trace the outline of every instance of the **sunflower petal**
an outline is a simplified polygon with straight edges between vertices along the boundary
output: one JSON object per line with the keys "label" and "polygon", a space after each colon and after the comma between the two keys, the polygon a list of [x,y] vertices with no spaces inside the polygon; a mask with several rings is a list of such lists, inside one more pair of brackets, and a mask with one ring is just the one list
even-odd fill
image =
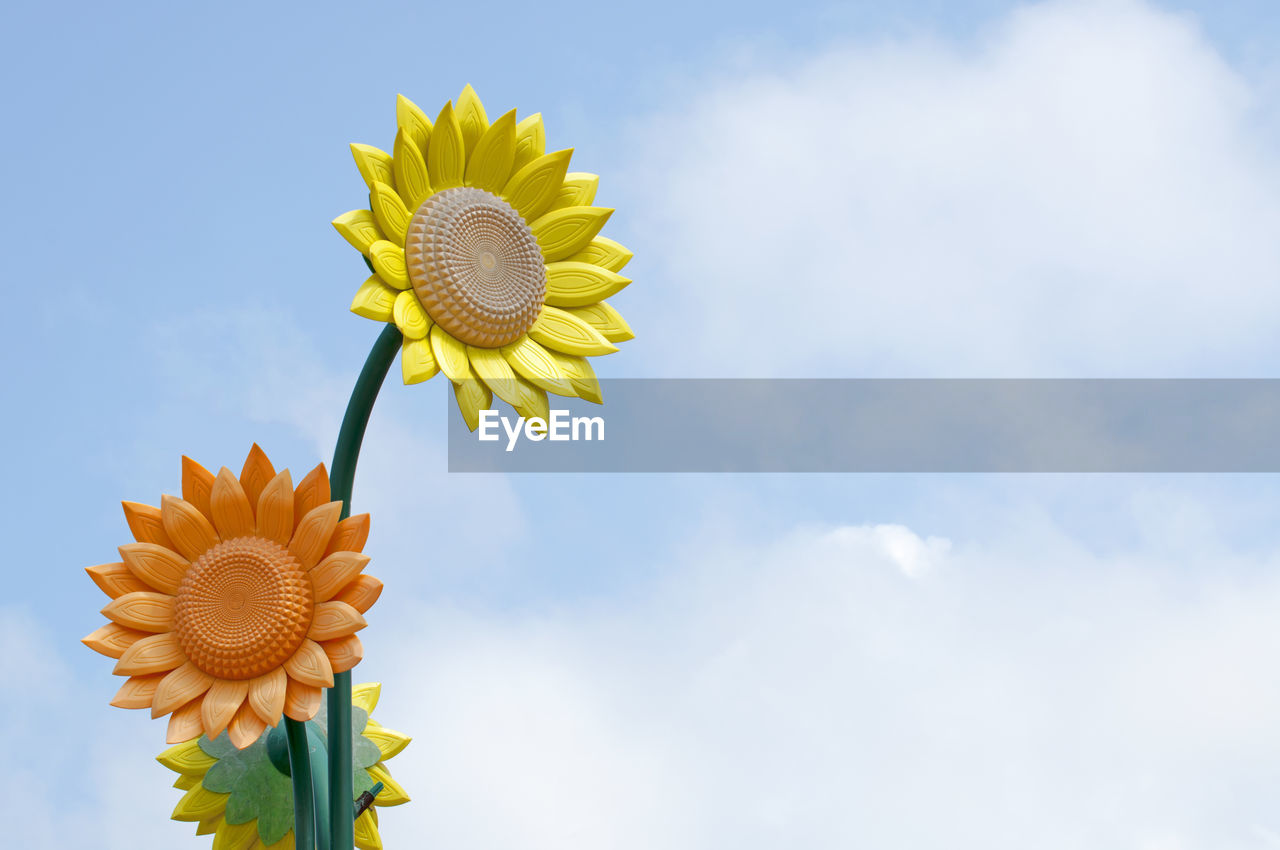
{"label": "sunflower petal", "polygon": [[110,702],[112,706],[128,709],[140,709],[149,708],[159,684],[168,671],[157,673],[131,677],[123,684]]}
{"label": "sunflower petal", "polygon": [[608,304],[603,301],[583,307],[567,308],[567,312],[590,325],[596,330],[607,340],[611,342],[619,342],[633,339],[634,335],[629,326],[620,314]]}
{"label": "sunflower petal", "polygon": [[412,739],[408,736],[394,730],[383,727],[372,729],[366,728],[362,734],[377,746],[381,754],[382,760],[390,759],[402,752]]}
{"label": "sunflower petal", "polygon": [[182,499],[195,506],[206,518],[212,520],[210,508],[210,498],[214,477],[212,473],[197,462],[184,455],[181,462],[182,470]]}
{"label": "sunflower petal", "polygon": [[283,546],[287,546],[292,536],[293,528],[293,490],[291,476],[286,468],[278,473],[266,486],[259,497],[256,513],[256,535],[273,540]]}
{"label": "sunflower petal", "polygon": [[468,156],[465,179],[466,185],[482,189],[498,195],[510,179],[515,155],[516,139],[516,113],[514,109],[504,114],[487,129]]}
{"label": "sunflower petal", "polygon": [[397,134],[393,150],[393,166],[397,190],[410,211],[416,210],[421,203],[432,193],[424,157],[419,146],[401,129]]}
{"label": "sunflower petal", "polygon": [[397,290],[407,290],[411,285],[411,280],[408,274],[404,249],[386,240],[380,240],[372,245],[370,249],[370,261],[379,278],[387,285]]}
{"label": "sunflower petal", "polygon": [[453,383],[454,394],[460,411],[469,429],[474,432],[478,426],[480,411],[492,407],[492,391],[479,380],[471,377],[460,382]]}
{"label": "sunflower petal", "polygon": [[514,406],[519,396],[519,391],[516,385],[516,374],[500,350],[467,346],[468,359],[472,368],[489,389],[501,399]]}
{"label": "sunflower petal", "polygon": [[393,319],[393,305],[398,291],[387,284],[375,273],[367,278],[358,290],[350,306],[350,311],[365,318],[390,323]]}
{"label": "sunflower petal", "polygon": [[265,453],[258,444],[254,443],[247,457],[239,478],[251,505],[256,509],[261,494],[265,487],[276,475],[274,468]]}
{"label": "sunflower petal", "polygon": [[362,177],[368,188],[372,191],[376,183],[380,182],[389,186],[394,186],[394,176],[393,161],[391,155],[373,146],[352,143],[350,147],[354,159]]}
{"label": "sunflower petal", "polygon": [[161,504],[162,520],[167,534],[174,544],[175,549],[189,561],[193,561],[210,548],[217,544],[220,538],[206,515],[186,500],[164,495]]}
{"label": "sunflower petal", "polygon": [[566,173],[556,197],[547,210],[561,209],[572,206],[588,206],[593,203],[599,184],[599,176],[594,174],[582,172]]}
{"label": "sunflower petal", "polygon": [[571,383],[561,374],[553,356],[541,345],[525,335],[515,342],[501,349],[502,353],[515,372],[537,387],[564,396],[574,395]]}
{"label": "sunflower petal", "polygon": [[564,354],[554,351],[550,351],[562,373],[568,378],[578,397],[598,404],[602,402],[602,396],[598,381],[590,364],[585,358]]}
{"label": "sunflower petal", "polygon": [[302,721],[310,720],[317,712],[321,704],[322,692],[319,686],[308,685],[290,677],[287,682],[284,709],[283,714],[292,719]]}
{"label": "sunflower petal", "polygon": [[596,303],[614,295],[629,284],[631,280],[616,273],[592,264],[572,261],[563,261],[546,264],[546,303],[558,307],[581,307]]}
{"label": "sunflower petal", "polygon": [[414,291],[408,290],[399,293],[393,306],[393,317],[397,326],[406,339],[420,340],[425,339],[433,323],[423,308]]}
{"label": "sunflower petal", "polygon": [[549,349],[566,354],[581,356],[603,355],[619,350],[590,325],[565,311],[549,305],[544,308],[528,332],[529,336]]}
{"label": "sunflower petal", "polygon": [[169,769],[184,776],[201,776],[216,763],[217,759],[207,754],[199,747],[198,740],[193,740],[182,743],[167,749],[158,756],[156,760]]}
{"label": "sunflower petal", "polygon": [[136,641],[146,637],[148,633],[122,626],[116,623],[107,623],[80,641],[88,647],[98,653],[111,658],[117,659]]}
{"label": "sunflower petal", "polygon": [[380,762],[368,768],[371,778],[376,782],[382,782],[385,787],[379,794],[377,799],[380,806],[392,806],[399,805],[409,802],[410,798],[402,786],[392,778],[385,765]]}
{"label": "sunflower petal", "polygon": [[171,628],[174,608],[174,597],[167,594],[148,591],[133,591],[114,599],[101,611],[105,616],[123,626],[154,634],[166,632]]}
{"label": "sunflower petal", "polygon": [[187,660],[181,649],[176,634],[168,633],[156,634],[141,639],[134,643],[124,652],[113,670],[116,675],[143,676],[156,673],[166,673],[183,665]]}
{"label": "sunflower petal", "polygon": [[346,585],[341,592],[336,595],[334,599],[345,602],[362,613],[366,613],[378,599],[383,589],[383,583],[374,576],[361,574]]}
{"label": "sunflower petal", "polygon": [[224,820],[216,829],[212,850],[250,850],[258,839],[256,818],[240,824],[231,824]]}
{"label": "sunflower petal", "polygon": [[245,702],[249,689],[249,682],[244,680],[220,680],[212,683],[202,702],[201,717],[205,735],[212,740],[222,733]]}
{"label": "sunflower petal", "polygon": [[520,121],[516,128],[516,148],[512,167],[513,171],[519,170],[529,163],[544,155],[546,143],[545,131],[541,114],[535,113]]}
{"label": "sunflower petal", "polygon": [[[191,776],[179,775],[172,784],[172,787],[185,791],[189,790],[200,783],[200,777],[196,776]],[[196,738],[194,742],[199,741]]]}
{"label": "sunflower petal", "polygon": [[352,634],[336,639],[322,641],[321,645],[329,659],[334,673],[346,672],[352,669],[362,660],[363,652],[362,644],[357,635]]}
{"label": "sunflower petal", "polygon": [[371,715],[376,708],[380,697],[381,683],[361,683],[352,687],[352,704]]}
{"label": "sunflower petal", "polygon": [[372,211],[367,209],[359,209],[347,212],[333,220],[332,224],[337,231],[348,243],[362,254],[368,255],[369,245],[383,237]]}
{"label": "sunflower petal", "polygon": [[353,839],[355,846],[361,850],[383,850],[384,846],[377,827],[372,808],[365,810],[353,823]]}
{"label": "sunflower petal", "polygon": [[245,704],[238,709],[229,724],[227,730],[231,743],[238,749],[244,749],[253,744],[263,734],[267,725],[253,710],[249,705]]}
{"label": "sunflower petal", "polygon": [[198,836],[211,834],[215,833],[218,826],[225,822],[225,818],[221,814],[216,817],[199,822],[195,834]]}
{"label": "sunflower petal", "polygon": [[213,484],[210,501],[213,523],[220,537],[226,539],[252,535],[255,529],[254,511],[242,485],[231,470],[224,466],[220,470]]}
{"label": "sunflower petal", "polygon": [[333,598],[357,577],[370,561],[370,556],[358,552],[340,551],[329,555],[308,571],[312,581],[316,602],[325,602]]}
{"label": "sunflower petal", "polygon": [[304,684],[319,687],[332,687],[333,683],[332,671],[327,657],[320,646],[314,640],[307,638],[292,657],[283,664],[284,668],[291,678]]}
{"label": "sunflower petal", "polygon": [[161,681],[154,696],[150,715],[155,719],[200,697],[215,683],[213,677],[200,670],[194,663],[188,661],[166,675]]}
{"label": "sunflower petal", "polygon": [[173,548],[170,540],[164,530],[160,509],[152,506],[134,502],[124,501],[122,505],[127,523],[134,538],[138,542],[155,543],[169,548]]}
{"label": "sunflower petal", "polygon": [[338,551],[345,551],[360,552],[367,541],[370,529],[370,516],[367,512],[362,514],[354,515],[340,521],[336,530],[325,553],[326,557]]}
{"label": "sunflower petal", "polygon": [[470,84],[466,84],[457,100],[456,116],[463,137],[466,154],[470,156],[478,141],[489,127],[489,121],[481,100]]}
{"label": "sunflower petal", "polygon": [[446,103],[440,112],[432,131],[431,142],[426,153],[430,184],[436,192],[462,185],[465,173],[466,146],[461,127],[451,103]]}
{"label": "sunflower petal", "polygon": [[371,188],[371,208],[382,232],[392,242],[398,245],[404,244],[411,215],[404,202],[388,182],[376,181]]}
{"label": "sunflower petal", "polygon": [[173,820],[189,822],[202,821],[212,818],[222,813],[230,794],[210,792],[201,785],[193,788],[185,794],[175,808],[171,816]]}
{"label": "sunflower petal", "polygon": [[564,260],[586,247],[608,220],[614,210],[608,208],[585,206],[559,209],[547,213],[531,223],[531,229],[547,262]]}
{"label": "sunflower petal", "polygon": [[402,349],[401,360],[403,382],[407,385],[419,383],[429,379],[440,371],[431,348],[430,341],[426,339],[424,333],[424,338],[412,339],[406,336],[402,342]]}
{"label": "sunflower petal", "polygon": [[123,562],[97,565],[86,568],[86,572],[98,587],[112,599],[122,596],[127,593],[152,590],[152,588],[135,576]]}
{"label": "sunflower petal", "polygon": [[328,504],[331,500],[330,482],[325,465],[321,463],[312,468],[295,489],[294,496],[294,507],[295,529],[300,526],[303,519],[311,510]]}
{"label": "sunflower petal", "polygon": [[466,346],[447,332],[439,324],[432,326],[429,335],[432,351],[440,368],[451,381],[455,383],[475,378],[468,364]]}
{"label": "sunflower petal", "polygon": [[572,154],[572,148],[541,156],[514,173],[501,194],[526,221],[533,221],[547,211],[559,194]]}
{"label": "sunflower petal", "polygon": [[432,123],[417,105],[402,95],[397,95],[397,126],[413,141],[420,151],[427,150],[432,129]]}
{"label": "sunflower petal", "polygon": [[[304,570],[309,569],[319,562],[328,543],[337,526],[343,503],[339,501],[333,501],[312,509],[303,516],[288,546],[289,550],[300,563]],[[324,485],[327,491],[328,485],[327,478]]]}
{"label": "sunflower petal", "polygon": [[596,236],[583,248],[579,252],[568,258],[572,261],[590,263],[614,272],[620,271],[630,260],[633,256],[632,252],[624,246],[614,240],[601,236]]}
{"label": "sunflower petal", "polygon": [[521,377],[516,376],[517,400],[511,404],[517,413],[527,419],[531,419],[535,417],[542,419],[545,424],[550,418],[549,404],[546,391],[534,385]]}
{"label": "sunflower petal", "polygon": [[247,698],[249,704],[254,711],[264,722],[273,727],[277,725],[284,710],[288,680],[287,673],[281,668],[276,668],[270,672],[249,681]]}
{"label": "sunflower petal", "polygon": [[351,606],[340,601],[319,602],[315,607],[312,623],[307,638],[317,642],[337,639],[354,633],[367,626],[367,622],[361,613]]}
{"label": "sunflower petal", "polygon": [[135,577],[146,584],[148,590],[153,589],[171,595],[176,594],[182,580],[190,566],[190,562],[166,547],[145,543],[135,543],[119,546],[118,550],[126,566]]}

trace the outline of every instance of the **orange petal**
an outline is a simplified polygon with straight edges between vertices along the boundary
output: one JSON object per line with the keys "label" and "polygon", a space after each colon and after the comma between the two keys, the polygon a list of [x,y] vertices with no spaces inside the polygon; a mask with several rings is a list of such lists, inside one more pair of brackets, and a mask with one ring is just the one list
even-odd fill
{"label": "orange petal", "polygon": [[357,635],[353,634],[334,640],[324,641],[321,645],[329,659],[332,668],[335,674],[349,671],[353,668],[362,660],[363,652],[362,644]]}
{"label": "orange petal", "polygon": [[244,489],[240,482],[228,468],[222,467],[213,483],[210,500],[212,520],[220,537],[225,540],[254,534],[255,530],[254,512]]}
{"label": "orange petal", "polygon": [[308,574],[312,580],[316,602],[323,602],[331,599],[351,583],[370,561],[370,556],[359,553],[342,551],[332,554],[309,570]]}
{"label": "orange petal", "polygon": [[199,700],[190,702],[173,712],[169,721],[166,738],[166,743],[171,744],[183,743],[198,737],[202,734],[203,730],[200,713],[201,706]]}
{"label": "orange petal", "polygon": [[291,658],[285,662],[283,666],[289,677],[305,684],[318,687],[331,687],[333,683],[332,669],[322,648],[312,639],[304,639],[303,643]]}
{"label": "orange petal", "polygon": [[214,478],[211,472],[195,461],[184,455],[182,459],[182,498],[197,508],[205,518],[211,521],[210,499]]}
{"label": "orange petal", "polygon": [[102,609],[102,613],[110,619],[124,626],[152,633],[166,632],[172,625],[174,598],[167,594],[148,591],[135,591],[123,595],[115,599]]}
{"label": "orange petal", "polygon": [[202,723],[207,736],[212,739],[221,734],[244,703],[249,690],[249,682],[217,679],[213,683],[203,700],[201,712]]}
{"label": "orange petal", "polygon": [[312,509],[299,521],[288,548],[299,561],[304,569],[310,569],[319,561],[328,543],[338,524],[342,505],[342,501],[332,501]]}
{"label": "orange petal", "polygon": [[132,574],[123,562],[86,567],[86,571],[97,586],[113,600],[127,593],[139,591],[150,591],[151,588]]}
{"label": "orange petal", "polygon": [[122,504],[127,522],[131,532],[137,542],[153,543],[171,548],[172,545],[163,527],[160,509],[152,506],[134,502],[124,501]]}
{"label": "orange petal", "polygon": [[316,605],[311,626],[307,636],[311,639],[317,641],[331,640],[347,636],[367,626],[367,622],[361,613],[347,603],[339,601],[321,602]]}
{"label": "orange petal", "polygon": [[338,525],[324,554],[328,556],[338,551],[350,551],[361,552],[367,540],[370,528],[370,514],[364,513],[344,518]]}
{"label": "orange petal", "polygon": [[270,726],[277,726],[284,708],[289,677],[282,667],[277,669],[249,681],[248,694],[248,702],[258,716]]}
{"label": "orange petal", "polygon": [[130,709],[141,709],[149,707],[160,682],[167,674],[162,672],[148,675],[131,677],[124,683],[110,702],[113,706]]}
{"label": "orange petal", "polygon": [[190,561],[194,561],[207,550],[219,542],[218,536],[210,521],[200,510],[186,500],[164,495],[162,499],[161,508],[162,518],[165,530],[174,544],[175,549]]}
{"label": "orange petal", "polygon": [[276,541],[283,546],[287,546],[293,534],[293,489],[289,472],[286,468],[276,475],[264,488],[259,498],[256,511],[256,533],[260,536]]}
{"label": "orange petal", "polygon": [[228,726],[228,731],[231,742],[238,749],[244,749],[257,741],[266,728],[266,724],[252,709],[249,705],[244,704],[237,712]]}
{"label": "orange petal", "polygon": [[134,642],[147,636],[147,633],[121,626],[115,623],[109,623],[82,639],[83,643],[91,649],[105,656],[118,659]]}
{"label": "orange petal", "polygon": [[362,613],[366,613],[378,599],[383,589],[383,583],[375,577],[363,574],[358,576],[333,598],[347,603]]}
{"label": "orange petal", "polygon": [[287,683],[286,698],[284,706],[284,714],[292,719],[300,721],[310,720],[317,713],[321,703],[322,693],[320,687],[308,685],[290,678]]}
{"label": "orange petal", "polygon": [[176,635],[172,633],[147,636],[135,642],[123,653],[112,672],[118,675],[138,676],[171,671],[181,666],[188,661],[180,646]]}
{"label": "orange petal", "polygon": [[119,551],[127,568],[138,579],[146,584],[148,589],[153,589],[172,595],[176,593],[191,563],[170,549],[153,543],[133,543],[120,546]]}
{"label": "orange petal", "polygon": [[165,676],[157,689],[152,705],[152,718],[159,717],[196,699],[206,692],[215,681],[213,677],[203,672],[189,661]]}
{"label": "orange petal", "polygon": [[319,464],[311,470],[297,486],[294,496],[294,513],[295,521],[299,522],[309,511],[331,502],[329,478],[323,464]]}
{"label": "orange petal", "polygon": [[254,443],[246,460],[239,478],[250,504],[256,508],[260,495],[270,481],[274,478],[276,473],[272,464],[258,444]]}

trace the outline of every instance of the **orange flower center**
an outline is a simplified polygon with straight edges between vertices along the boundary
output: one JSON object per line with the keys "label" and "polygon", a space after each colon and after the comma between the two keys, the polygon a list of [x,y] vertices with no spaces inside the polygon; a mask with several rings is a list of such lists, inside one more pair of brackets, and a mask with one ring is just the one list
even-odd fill
{"label": "orange flower center", "polygon": [[258,537],[241,537],[218,543],[200,556],[188,570],[175,596],[174,631],[187,658],[204,672],[221,679],[244,680],[273,671],[291,657],[305,639],[313,618],[314,594],[311,581],[294,555],[274,541]]}
{"label": "orange flower center", "polygon": [[442,191],[424,201],[410,222],[405,248],[409,275],[419,299],[429,316],[454,338],[477,347],[496,348],[516,341],[531,327],[541,311],[545,294],[545,265],[535,237],[521,215],[503,199],[477,188],[455,188]]}

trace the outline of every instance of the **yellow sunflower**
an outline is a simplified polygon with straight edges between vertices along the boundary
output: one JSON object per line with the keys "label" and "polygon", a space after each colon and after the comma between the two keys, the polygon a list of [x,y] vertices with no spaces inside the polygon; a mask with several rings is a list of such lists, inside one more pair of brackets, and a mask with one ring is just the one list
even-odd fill
{"label": "yellow sunflower", "polygon": [[544,123],[537,113],[518,122],[513,109],[491,123],[477,94],[467,85],[455,104],[446,103],[433,123],[415,104],[400,95],[397,107],[398,128],[391,154],[367,145],[351,145],[356,164],[370,192],[370,208],[351,211],[333,220],[336,230],[363,255],[374,273],[361,285],[350,308],[360,316],[395,324],[402,334],[402,373],[405,384],[423,382],[442,370],[452,383],[459,406],[471,430],[495,394],[526,416],[548,416],[547,392],[601,402],[600,389],[587,357],[615,352],[614,343],[634,337],[623,318],[604,301],[631,282],[618,273],[633,255],[622,245],[598,234],[613,210],[592,205],[599,179],[595,174],[568,172],[571,149],[545,153]]}
{"label": "yellow sunflower", "polygon": [[122,561],[87,568],[90,577],[112,600],[101,612],[112,621],[82,640],[93,650],[118,660],[113,673],[129,677],[111,703],[123,708],[150,708],[153,718],[171,713],[167,742],[180,743],[204,734],[212,738],[226,730],[236,748],[247,747],[284,715],[302,722],[314,717],[321,703],[321,689],[333,685],[333,673],[352,669],[363,655],[356,631],[367,625],[363,616],[381,592],[382,582],[361,573],[370,559],[361,553],[370,527],[367,513],[339,521],[342,503],[330,500],[330,485],[323,465],[316,466],[295,489],[287,469],[278,472],[255,443],[238,478],[224,466],[217,476],[184,456],[181,498],[163,496],[160,508],[124,501],[125,516],[136,542],[118,547]]}

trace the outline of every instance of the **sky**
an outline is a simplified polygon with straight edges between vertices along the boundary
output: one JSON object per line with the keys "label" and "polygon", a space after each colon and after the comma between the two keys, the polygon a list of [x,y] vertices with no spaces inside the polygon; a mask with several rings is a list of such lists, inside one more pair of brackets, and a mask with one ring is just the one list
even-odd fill
{"label": "sky", "polygon": [[[106,705],[118,686],[107,660],[81,646],[105,600],[83,573],[129,539],[118,503],[179,492],[179,457],[237,469],[254,441],[297,476],[329,457],[347,395],[379,327],[346,311],[365,270],[328,221],[365,200],[347,143],[391,146],[397,92],[433,112],[470,82],[491,112],[542,112],[551,148],[574,146],[574,167],[602,175],[598,202],[617,209],[606,233],[633,249],[632,285],[611,300],[638,335],[596,366],[604,377],[1280,377],[1280,19],[1271,3],[1039,2],[595,4],[29,4],[7,12],[0,39],[7,133],[0,134],[6,310],[0,312],[4,359],[7,581],[0,607],[1,814],[16,847],[198,847],[191,826],[166,820],[180,796],[155,760],[165,723]],[[354,509],[373,513],[372,571],[388,588],[371,613],[355,681],[383,682],[378,719],[415,739],[390,765],[414,802],[382,813],[389,848],[759,848],[1233,850],[1280,847],[1280,674],[1279,484],[1273,475],[449,475],[444,381],[405,388],[392,376],[374,411],[356,481]]]}

